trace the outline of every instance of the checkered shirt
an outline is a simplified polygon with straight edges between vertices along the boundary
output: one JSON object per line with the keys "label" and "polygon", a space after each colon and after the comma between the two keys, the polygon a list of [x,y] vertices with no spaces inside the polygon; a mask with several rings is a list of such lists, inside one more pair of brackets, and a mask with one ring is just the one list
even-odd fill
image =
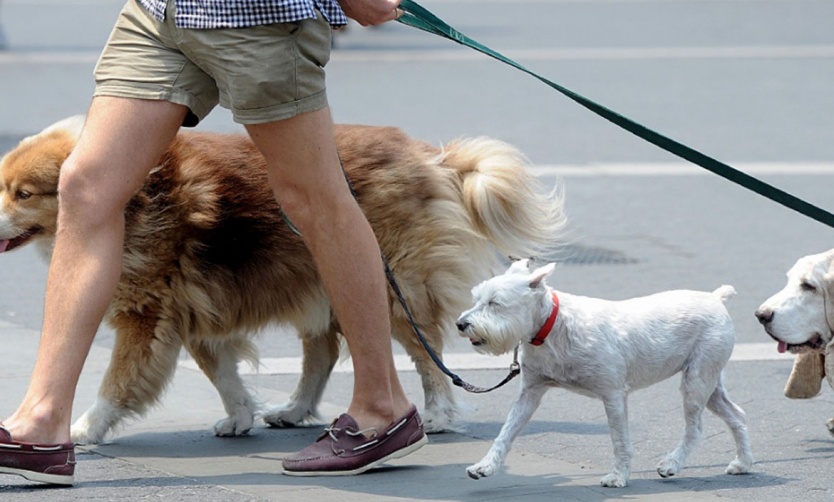
{"label": "checkered shirt", "polygon": [[196,29],[235,28],[260,25],[291,22],[316,17],[315,9],[319,9],[331,25],[337,27],[347,24],[347,18],[336,0],[136,0],[158,20],[164,20],[167,1],[176,1],[175,25],[179,27]]}

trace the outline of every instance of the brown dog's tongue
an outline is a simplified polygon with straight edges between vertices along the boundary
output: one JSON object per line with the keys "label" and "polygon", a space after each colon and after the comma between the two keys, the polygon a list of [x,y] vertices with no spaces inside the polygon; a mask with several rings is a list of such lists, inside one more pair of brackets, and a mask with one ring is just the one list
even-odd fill
{"label": "brown dog's tongue", "polygon": [[780,353],[785,353],[787,350],[787,343],[783,342],[784,341],[779,341],[777,347],[777,351]]}
{"label": "brown dog's tongue", "polygon": [[4,252],[6,249],[10,241],[8,240],[3,240],[1,241],[0,242],[0,253]]}

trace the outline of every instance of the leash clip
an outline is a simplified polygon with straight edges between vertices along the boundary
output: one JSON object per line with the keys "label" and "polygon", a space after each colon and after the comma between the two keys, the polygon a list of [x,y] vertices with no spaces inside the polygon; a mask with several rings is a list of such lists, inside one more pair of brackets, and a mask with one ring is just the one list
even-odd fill
{"label": "leash clip", "polygon": [[514,348],[513,359],[509,369],[510,374],[514,376],[520,373],[521,371],[520,365],[518,361],[518,354],[520,343]]}

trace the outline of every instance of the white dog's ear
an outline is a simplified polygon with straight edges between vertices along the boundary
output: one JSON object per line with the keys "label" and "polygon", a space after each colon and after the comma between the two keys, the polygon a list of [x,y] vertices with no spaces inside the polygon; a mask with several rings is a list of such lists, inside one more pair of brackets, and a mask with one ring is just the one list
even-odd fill
{"label": "white dog's ear", "polygon": [[530,276],[530,281],[529,285],[531,289],[539,287],[545,279],[552,273],[555,268],[555,263],[549,263],[541,267],[532,272]]}
{"label": "white dog's ear", "polygon": [[831,331],[834,332],[834,259],[832,259],[829,264],[828,271],[822,276],[822,286],[824,291],[825,313],[828,326]]}
{"label": "white dog's ear", "polygon": [[529,259],[520,259],[515,261],[514,261],[508,269],[506,273],[510,274],[523,273],[525,274],[529,272],[528,266],[529,262]]}

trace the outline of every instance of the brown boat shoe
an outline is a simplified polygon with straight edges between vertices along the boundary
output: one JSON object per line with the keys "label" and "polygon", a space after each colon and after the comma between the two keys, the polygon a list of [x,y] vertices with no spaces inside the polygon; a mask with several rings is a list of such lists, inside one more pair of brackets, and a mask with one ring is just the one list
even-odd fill
{"label": "brown boat shoe", "polygon": [[21,442],[15,441],[8,430],[0,425],[0,473],[19,475],[30,481],[60,485],[70,485],[74,483],[75,456],[73,443],[49,445]]}
{"label": "brown boat shoe", "polygon": [[403,457],[423,447],[428,441],[423,429],[423,421],[413,405],[409,412],[402,418],[394,422],[381,434],[376,432],[369,438],[364,435],[353,418],[345,413],[332,422],[314,444],[297,453],[285,458],[282,463],[284,474],[294,476],[342,476],[359,474],[390,460]]}

